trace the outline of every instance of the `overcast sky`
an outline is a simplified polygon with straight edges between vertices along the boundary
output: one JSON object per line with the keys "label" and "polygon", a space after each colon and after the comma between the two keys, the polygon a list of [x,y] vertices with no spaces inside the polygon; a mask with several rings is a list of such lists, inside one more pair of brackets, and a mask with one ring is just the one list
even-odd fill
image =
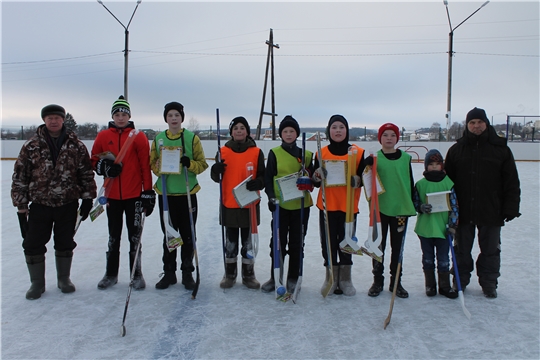
{"label": "overcast sky", "polygon": [[[409,129],[431,126],[434,122],[446,125],[449,23],[443,1],[403,2],[235,2],[162,2],[142,0],[129,27],[129,100],[132,110],[132,119],[139,128],[164,129],[163,108],[166,102],[179,101],[185,106],[186,121],[195,117],[201,129],[214,128],[216,108],[220,109],[222,128],[235,116],[244,115],[255,130],[261,108],[270,28],[280,49],[274,49],[276,122],[291,113],[302,126],[325,126],[332,114],[344,114],[352,127],[376,128],[387,121]],[[64,106],[80,125],[89,122],[104,125],[110,120],[110,106],[124,90],[124,29],[97,1],[19,2],[2,1],[2,127],[7,128],[41,124],[40,109],[53,102]],[[483,107],[495,123],[504,123],[507,114],[539,115],[539,2],[495,1],[488,4],[454,31],[452,121],[461,122],[472,107]],[[448,6],[453,28],[481,6],[483,2],[450,2]],[[137,1],[108,2],[103,3],[126,26]],[[270,86],[268,86],[265,111],[271,112]],[[268,127],[271,117],[263,116],[263,127]]]}

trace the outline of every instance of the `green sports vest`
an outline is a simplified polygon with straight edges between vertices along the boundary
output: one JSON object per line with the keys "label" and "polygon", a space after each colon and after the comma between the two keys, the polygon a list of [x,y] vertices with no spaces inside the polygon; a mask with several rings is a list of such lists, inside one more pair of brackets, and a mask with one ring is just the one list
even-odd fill
{"label": "green sports vest", "polygon": [[388,216],[416,216],[416,211],[412,200],[411,187],[411,174],[409,173],[411,158],[409,154],[403,152],[400,158],[396,160],[388,160],[384,155],[380,149],[377,154],[377,172],[384,187],[385,192],[379,196],[379,200],[380,212]]}
{"label": "green sports vest", "polygon": [[[419,213],[417,219],[414,231],[417,235],[428,238],[439,238],[446,239],[446,227],[448,220],[449,212],[436,212],[438,213],[425,214]],[[439,182],[432,182],[424,178],[418,181],[416,185],[421,203],[427,203],[426,194],[429,193],[447,191],[451,190],[454,184],[448,176],[445,176],[445,178]]]}
{"label": "green sports vest", "polygon": [[[277,174],[273,177],[274,191],[275,195],[279,194],[279,189],[275,180],[284,176],[299,172],[301,168],[301,164],[298,159],[294,157],[280,146],[270,150],[276,155],[276,162]],[[289,210],[296,210],[301,208],[301,198],[284,202],[280,202],[280,207]],[[312,206],[312,199],[310,194],[308,191],[304,191],[304,206],[308,207]],[[313,153],[306,150],[305,159],[305,166],[308,167],[312,160]]]}

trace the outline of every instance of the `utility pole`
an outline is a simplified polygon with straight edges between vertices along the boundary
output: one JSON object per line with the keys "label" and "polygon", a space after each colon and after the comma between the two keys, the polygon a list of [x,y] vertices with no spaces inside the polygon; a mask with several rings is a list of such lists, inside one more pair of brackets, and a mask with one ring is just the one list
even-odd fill
{"label": "utility pole", "polygon": [[[262,119],[263,115],[272,115],[272,140],[276,140],[276,135],[275,118],[277,115],[275,112],[275,104],[274,81],[274,70],[273,49],[278,48],[279,50],[279,45],[273,43],[273,31],[274,30],[270,29],[269,40],[266,41],[268,48],[267,62],[266,65],[265,77],[260,115],[256,133],[256,140],[260,139],[261,128],[262,124]],[[271,106],[272,108],[271,113],[264,111],[269,68],[270,66],[271,70]]]}

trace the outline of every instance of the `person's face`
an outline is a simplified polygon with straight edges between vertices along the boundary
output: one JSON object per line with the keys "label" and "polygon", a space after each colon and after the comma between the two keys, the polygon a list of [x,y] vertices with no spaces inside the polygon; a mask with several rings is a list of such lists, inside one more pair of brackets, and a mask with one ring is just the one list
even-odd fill
{"label": "person's face", "polygon": [[232,129],[232,136],[234,141],[242,142],[246,140],[247,134],[247,130],[245,126],[241,123],[237,123],[239,124],[234,125]]}
{"label": "person's face", "polygon": [[382,135],[381,138],[381,144],[383,148],[384,149],[388,150],[393,149],[396,144],[398,140],[396,133],[392,130],[385,130]]}
{"label": "person's face", "polygon": [[166,116],[166,120],[169,126],[169,130],[174,133],[177,133],[182,127],[182,117],[179,111],[174,109],[168,111]]}
{"label": "person's face", "polygon": [[64,122],[64,118],[59,115],[54,114],[50,115],[47,115],[44,119],[45,125],[51,136],[56,136],[60,134]]}
{"label": "person's face", "polygon": [[483,120],[477,119],[472,119],[467,123],[467,127],[470,132],[476,135],[479,135],[485,131],[487,127],[487,125]]}
{"label": "person's face", "polygon": [[427,171],[442,171],[442,164],[439,162],[430,162],[427,167]]}
{"label": "person's face", "polygon": [[296,141],[297,135],[295,129],[292,127],[286,127],[282,130],[281,137],[282,139],[285,143],[290,144]]}
{"label": "person's face", "polygon": [[331,139],[336,142],[342,142],[346,137],[347,130],[345,125],[339,121],[336,121],[330,126],[329,133]]}
{"label": "person's face", "polygon": [[129,121],[130,117],[127,113],[120,111],[116,111],[118,112],[114,113],[113,118],[114,123],[118,128],[122,128],[126,127]]}

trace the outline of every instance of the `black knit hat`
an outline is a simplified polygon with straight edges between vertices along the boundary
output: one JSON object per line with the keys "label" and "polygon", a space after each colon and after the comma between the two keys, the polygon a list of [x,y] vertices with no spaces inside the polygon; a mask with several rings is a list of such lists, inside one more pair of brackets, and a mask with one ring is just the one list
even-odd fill
{"label": "black knit hat", "polygon": [[43,120],[44,120],[46,116],[51,115],[58,115],[65,119],[66,113],[65,109],[62,106],[54,104],[50,104],[42,108],[41,112],[41,116]]}
{"label": "black knit hat", "polygon": [[111,111],[111,116],[112,116],[117,112],[123,112],[127,114],[131,119],[130,105],[123,95],[120,95],[118,99],[113,103]]}
{"label": "black knit hat", "polygon": [[291,127],[296,131],[296,135],[297,139],[300,134],[300,130],[298,122],[290,115],[288,115],[284,117],[279,126],[279,130],[278,132],[280,137],[283,130],[287,127]]}
{"label": "black knit hat", "polygon": [[237,117],[236,117],[230,122],[229,126],[229,130],[231,137],[232,135],[232,131],[234,126],[239,123],[242,123],[245,127],[247,131],[247,134],[249,137],[250,133],[250,127],[247,121],[244,117],[240,116]]}
{"label": "black knit hat", "polygon": [[429,164],[435,162],[437,162],[441,164],[443,170],[444,168],[444,161],[443,157],[440,152],[436,149],[431,149],[426,153],[424,163],[425,170],[427,170]]}
{"label": "black knit hat", "polygon": [[483,121],[488,125],[490,124],[489,120],[484,109],[479,108],[475,107],[467,113],[466,120],[466,125],[470,121],[474,119],[478,119]]}
{"label": "black knit hat", "polygon": [[177,102],[170,102],[165,105],[164,110],[163,117],[164,115],[165,122],[167,122],[167,113],[171,110],[177,110],[180,114],[182,118],[182,122],[184,121],[184,117],[185,117],[184,113],[184,109],[183,105]]}
{"label": "black knit hat", "polygon": [[326,135],[329,141],[332,142],[329,131],[333,123],[338,122],[340,122],[344,124],[346,128],[346,139],[345,137],[344,141],[346,144],[349,140],[349,128],[348,121],[341,115],[337,114],[330,117],[326,130]]}

